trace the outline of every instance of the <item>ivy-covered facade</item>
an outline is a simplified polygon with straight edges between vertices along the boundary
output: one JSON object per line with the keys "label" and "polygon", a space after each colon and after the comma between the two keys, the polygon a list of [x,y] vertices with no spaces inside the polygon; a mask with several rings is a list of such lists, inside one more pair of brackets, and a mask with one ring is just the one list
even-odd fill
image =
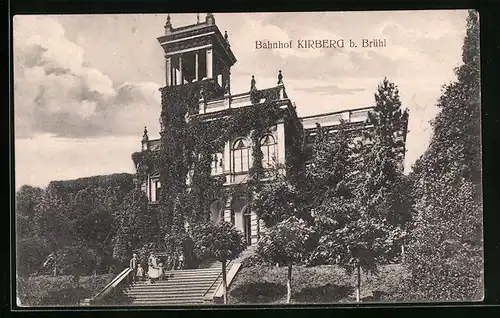
{"label": "ivy-covered facade", "polygon": [[263,226],[251,208],[252,195],[262,183],[272,180],[274,173],[298,175],[305,169],[318,124],[332,131],[343,120],[356,130],[363,131],[370,107],[299,118],[294,104],[287,95],[281,71],[277,73],[277,84],[273,87],[258,90],[255,77],[250,78],[249,92],[233,93],[231,89],[231,67],[237,62],[229,43],[227,33],[223,35],[215,23],[214,15],[208,13],[204,22],[173,29],[169,17],[165,26],[165,35],[157,39],[165,52],[166,86],[161,88],[162,106],[160,117],[161,130],[159,139],[150,139],[145,128],[142,143],[142,149],[132,155],[140,185],[149,198],[151,209],[159,209],[162,216],[162,229],[166,232],[190,230],[188,226],[202,222],[224,220],[232,223],[244,233],[248,245],[257,243]]}

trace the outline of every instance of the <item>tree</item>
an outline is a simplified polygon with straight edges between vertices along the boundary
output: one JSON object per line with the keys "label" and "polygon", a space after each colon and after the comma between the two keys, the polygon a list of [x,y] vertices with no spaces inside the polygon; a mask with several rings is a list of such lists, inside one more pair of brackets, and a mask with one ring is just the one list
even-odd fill
{"label": "tree", "polygon": [[[317,264],[337,264],[345,269],[348,274],[356,272],[357,281],[356,288],[356,300],[360,302],[361,286],[361,272],[376,273],[380,264],[386,261],[388,253],[402,233],[395,225],[393,215],[403,214],[401,205],[407,197],[400,194],[402,175],[400,167],[401,158],[398,152],[402,145],[396,136],[401,129],[405,129],[406,114],[400,110],[399,95],[394,85],[385,79],[375,95],[377,104],[366,122],[372,126],[372,130],[358,136],[342,122],[333,135],[318,126],[313,155],[308,174],[309,188],[314,189],[309,196],[312,203],[315,231],[318,235],[318,242],[310,257],[311,262]],[[355,142],[355,137],[362,138]]]}
{"label": "tree", "polygon": [[227,289],[226,268],[227,262],[237,258],[246,247],[244,240],[243,234],[239,231],[230,223],[223,221],[215,223],[211,222],[193,228],[194,253],[201,259],[206,258],[214,258],[221,262],[222,266],[222,274],[224,298],[224,304],[227,304]]}
{"label": "tree", "polygon": [[148,209],[148,201],[146,195],[138,189],[133,189],[126,194],[120,208],[121,213],[115,216],[116,221],[119,226],[117,233],[117,235],[121,235],[124,240],[131,249],[137,248],[145,243],[154,242],[158,232],[160,231],[158,221],[155,217],[153,209]]}
{"label": "tree", "polygon": [[413,170],[412,178],[416,195],[416,207],[417,213],[413,237],[408,247],[408,267],[412,274],[406,292],[416,299],[429,299],[447,301],[481,299],[483,292],[483,266],[481,164],[480,121],[479,25],[477,11],[470,10],[467,20],[467,30],[464,42],[462,58],[464,64],[455,70],[457,80],[443,87],[442,95],[437,102],[440,112],[432,123],[433,133],[428,149],[416,163]]}
{"label": "tree", "polygon": [[393,245],[399,233],[397,228],[387,223],[385,219],[378,214],[374,214],[355,197],[335,197],[324,201],[322,205],[317,208],[315,215],[315,230],[323,234],[320,237],[312,258],[317,262],[332,264],[337,264],[346,270],[349,276],[355,271],[357,280],[356,289],[356,301],[360,302],[361,286],[361,271],[368,273],[377,273],[379,264],[384,261],[388,251]]}
{"label": "tree", "polygon": [[34,187],[26,185],[24,185],[17,191],[16,196],[16,235],[19,237],[24,237],[29,236],[34,234],[35,207],[42,197],[44,193],[44,190],[38,187]]}
{"label": "tree", "polygon": [[[70,219],[68,216],[68,204],[61,199],[51,191],[46,191],[38,203],[35,208],[35,227],[41,238],[46,242],[48,249],[51,253],[55,253],[63,247],[72,242],[73,238],[70,230]],[[54,268],[53,270],[54,276],[57,275],[58,270],[57,266],[58,262],[53,262]]]}
{"label": "tree", "polygon": [[98,258],[94,250],[88,248],[79,242],[74,242],[74,243],[65,247],[58,251],[57,256],[57,261],[63,272],[73,275],[77,294],[78,306],[80,301],[79,292],[79,282],[80,276],[89,273],[96,268]]}
{"label": "tree", "polygon": [[47,247],[45,242],[40,236],[35,235],[27,237],[17,237],[16,242],[16,258],[17,270],[21,276],[27,276],[33,273],[38,271],[43,265],[44,260],[50,252]]}
{"label": "tree", "polygon": [[[407,127],[409,114],[407,109],[402,110],[398,87],[385,78],[378,87],[375,97],[376,104],[373,110],[369,112],[366,123],[373,128],[363,131],[363,139],[359,141],[355,150],[359,155],[358,168],[357,166],[359,184],[357,190],[360,203],[371,210],[370,214],[378,214],[391,224],[400,228],[399,233],[400,237],[395,240],[394,245],[401,245],[401,257],[404,258],[404,240],[411,221],[413,201],[409,179],[403,172],[403,162],[405,151],[404,143]],[[387,255],[387,262],[391,259],[392,255]]]}
{"label": "tree", "polygon": [[290,303],[292,291],[291,287],[292,275],[292,266],[304,263],[308,257],[308,253],[311,249],[311,240],[313,232],[304,220],[291,216],[270,228],[259,241],[256,250],[256,255],[263,260],[272,264],[287,264],[287,303]]}
{"label": "tree", "polygon": [[304,205],[301,190],[297,185],[293,183],[289,177],[281,173],[276,169],[272,180],[260,185],[260,189],[256,191],[252,203],[252,207],[259,219],[261,219],[267,227],[271,227],[290,216],[293,215],[303,219],[308,220],[308,213]]}
{"label": "tree", "polygon": [[306,177],[305,200],[309,202],[309,208],[313,210],[322,204],[324,200],[334,197],[350,195],[353,179],[352,177],[356,168],[356,157],[354,151],[354,134],[348,131],[348,126],[342,119],[335,132],[329,132],[318,124],[316,130],[316,136],[311,160],[306,171]]}
{"label": "tree", "polygon": [[402,110],[397,86],[384,78],[375,95],[376,106],[368,115],[367,124],[373,125],[373,128],[364,132],[364,139],[359,148],[362,158],[361,169],[363,173],[362,180],[362,203],[386,216],[388,221],[396,225],[402,225],[411,218],[410,210],[404,209],[409,206],[404,202],[411,200],[400,193],[404,181],[403,173],[404,143],[404,138],[408,121],[408,109]]}
{"label": "tree", "polygon": [[412,239],[408,247],[408,266],[412,274],[410,281],[409,292],[415,300],[437,300],[448,301],[481,299],[483,290],[482,217],[481,202],[477,199],[480,195],[480,188],[471,182],[466,180],[456,171],[450,171],[433,181],[425,184],[427,196],[420,198],[417,203],[418,215],[415,228],[412,232]]}
{"label": "tree", "polygon": [[16,246],[17,269],[22,276],[28,275],[40,268],[48,252],[44,240],[39,234],[36,228],[36,206],[44,194],[44,190],[40,188],[25,185],[20,188],[16,194]]}

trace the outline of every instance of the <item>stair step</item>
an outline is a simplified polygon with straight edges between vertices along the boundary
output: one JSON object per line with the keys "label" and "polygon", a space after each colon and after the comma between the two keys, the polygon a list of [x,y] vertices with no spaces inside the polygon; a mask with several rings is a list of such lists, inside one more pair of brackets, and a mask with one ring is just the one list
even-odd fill
{"label": "stair step", "polygon": [[168,271],[164,271],[164,273],[172,274],[181,273],[187,274],[194,273],[207,273],[220,271],[221,267],[220,266],[218,267],[208,268],[204,268],[188,270],[180,270]]}
{"label": "stair step", "polygon": [[166,279],[161,280],[157,280],[152,283],[148,282],[150,281],[138,282],[137,282],[131,285],[133,286],[154,285],[160,284],[164,284],[170,282],[175,282],[182,281],[191,282],[213,280],[218,279],[216,278],[220,275],[215,275],[211,276],[193,277],[174,277]]}
{"label": "stair step", "polygon": [[129,286],[132,288],[153,287],[158,286],[175,285],[181,283],[191,284],[195,284],[199,283],[204,284],[210,282],[216,281],[216,277],[212,277],[214,278],[207,279],[203,279],[189,280],[181,279],[165,281],[159,281],[149,284],[151,283],[143,284],[136,284]]}
{"label": "stair step", "polygon": [[126,289],[127,290],[133,290],[145,292],[155,290],[177,289],[190,288],[188,287],[197,288],[208,288],[212,285],[213,281],[212,282],[208,281],[208,282],[199,283],[197,284],[182,282],[154,286],[153,287],[149,286],[141,286],[139,287],[137,286]]}
{"label": "stair step", "polygon": [[160,301],[156,302],[142,301],[133,302],[129,305],[134,306],[169,306],[190,305],[188,306],[195,305],[206,305],[206,303],[202,300],[198,300],[194,301],[188,300],[189,301],[182,300],[178,301],[171,300],[167,301]]}
{"label": "stair step", "polygon": [[159,281],[162,281],[174,279],[186,279],[205,278],[214,278],[218,276],[223,272],[219,271],[218,271],[214,273],[207,273],[187,274],[183,274],[165,275],[165,278],[164,278]]}
{"label": "stair step", "polygon": [[177,295],[174,294],[170,295],[154,295],[156,296],[150,295],[145,295],[129,297],[130,298],[134,300],[149,300],[151,301],[164,300],[175,299],[173,300],[190,299],[198,300],[202,299],[202,295],[201,294],[189,295]]}
{"label": "stair step", "polygon": [[157,295],[172,295],[189,294],[194,295],[204,294],[207,290],[207,288],[200,288],[194,289],[195,288],[188,290],[176,290],[178,289],[173,290],[173,289],[157,291],[150,291],[146,293],[141,291],[124,291],[124,295],[125,294],[129,296],[136,296]]}
{"label": "stair step", "polygon": [[145,283],[137,283],[130,285],[134,287],[161,285],[165,285],[171,283],[184,282],[191,283],[202,282],[213,281],[217,279],[217,276],[211,276],[213,277],[195,278],[181,278],[164,280],[156,281],[152,283],[147,282]]}
{"label": "stair step", "polygon": [[179,270],[175,270],[165,271],[165,273],[184,273],[201,272],[212,272],[217,270],[217,268],[197,268],[199,269],[195,269]]}

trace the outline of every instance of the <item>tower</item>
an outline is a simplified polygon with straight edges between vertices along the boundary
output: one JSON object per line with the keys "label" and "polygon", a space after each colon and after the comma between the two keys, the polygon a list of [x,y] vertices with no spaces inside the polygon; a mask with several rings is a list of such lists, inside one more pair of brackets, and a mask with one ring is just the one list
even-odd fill
{"label": "tower", "polygon": [[[160,90],[165,91],[180,90],[186,90],[195,87],[198,91],[203,90],[204,98],[216,98],[221,97],[228,92],[230,83],[230,68],[235,64],[236,59],[230,48],[227,33],[223,36],[216,24],[212,13],[208,13],[204,22],[199,22],[199,15],[195,24],[174,28],[168,15],[165,27],[165,34],[157,39],[165,52],[166,86]],[[161,104],[165,105],[177,101],[164,100]],[[183,89],[178,86],[184,86]]]}

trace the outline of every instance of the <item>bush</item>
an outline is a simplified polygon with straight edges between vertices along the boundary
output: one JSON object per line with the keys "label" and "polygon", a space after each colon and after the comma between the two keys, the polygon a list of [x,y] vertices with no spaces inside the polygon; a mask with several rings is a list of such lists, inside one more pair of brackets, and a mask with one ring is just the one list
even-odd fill
{"label": "bush", "polygon": [[105,287],[116,275],[106,274],[105,275],[89,276],[82,277],[80,280],[80,288],[76,291],[73,277],[69,275],[59,276],[54,277],[46,275],[37,276],[33,276],[26,278],[17,278],[17,291],[16,295],[21,301],[21,306],[54,306],[77,305],[77,297],[84,298],[92,297]]}

